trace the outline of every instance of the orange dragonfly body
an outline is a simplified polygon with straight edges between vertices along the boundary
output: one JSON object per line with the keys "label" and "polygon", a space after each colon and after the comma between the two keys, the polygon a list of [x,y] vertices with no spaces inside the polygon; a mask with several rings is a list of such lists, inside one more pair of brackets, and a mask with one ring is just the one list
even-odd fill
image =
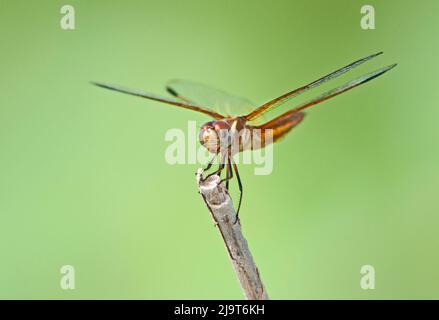
{"label": "orange dragonfly body", "polygon": [[[383,74],[397,65],[395,63],[359,77],[331,90],[327,91],[265,123],[256,125],[256,120],[260,120],[261,116],[297,96],[347,72],[382,53],[382,51],[356,61],[304,86],[288,92],[260,106],[256,106],[246,99],[230,95],[222,91],[210,88],[202,85],[180,80],[171,81],[166,88],[173,98],[164,97],[149,93],[97,82],[92,82],[97,86],[157,101],[202,113],[214,119],[204,124],[200,129],[199,138],[201,144],[214,155],[205,170],[209,170],[220,154],[219,168],[209,175],[220,174],[226,167],[226,178],[221,181],[226,181],[226,188],[235,172],[240,192],[237,217],[241,206],[243,188],[236,163],[232,160],[235,154],[242,151],[265,147],[269,142],[275,142],[284,136],[303,120],[305,114],[302,110],[336,96],[371,80]],[[245,137],[238,134],[244,130],[250,133]],[[232,140],[237,140],[237,147],[233,148]],[[239,110],[252,110],[239,114]],[[257,147],[252,141],[258,141]],[[228,133],[224,139],[223,132]],[[269,133],[270,140],[266,139]]]}

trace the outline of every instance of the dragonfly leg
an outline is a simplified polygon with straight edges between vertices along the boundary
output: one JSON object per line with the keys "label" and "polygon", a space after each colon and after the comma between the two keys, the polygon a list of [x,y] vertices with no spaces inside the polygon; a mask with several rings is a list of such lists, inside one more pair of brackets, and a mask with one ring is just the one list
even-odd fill
{"label": "dragonfly leg", "polygon": [[237,178],[240,194],[240,195],[237,212],[236,217],[234,224],[239,221],[239,213],[241,205],[243,193],[243,188],[241,180],[239,174],[237,166],[233,161],[233,167]]}
{"label": "dragonfly leg", "polygon": [[214,155],[210,161],[209,162],[207,166],[205,166],[207,167],[203,169],[203,171],[207,171],[208,170],[212,167],[213,163],[215,160],[217,156],[218,155]]}
{"label": "dragonfly leg", "polygon": [[223,169],[224,169],[225,165],[225,160],[226,156],[222,156],[221,159],[219,166],[217,170],[209,174],[205,179],[206,179],[214,175],[218,175],[220,176]]}
{"label": "dragonfly leg", "polygon": [[226,183],[226,189],[229,190],[229,182],[233,177],[233,171],[232,169],[230,157],[228,157],[228,163],[226,165],[226,178],[221,180],[220,183],[221,183],[225,181]]}

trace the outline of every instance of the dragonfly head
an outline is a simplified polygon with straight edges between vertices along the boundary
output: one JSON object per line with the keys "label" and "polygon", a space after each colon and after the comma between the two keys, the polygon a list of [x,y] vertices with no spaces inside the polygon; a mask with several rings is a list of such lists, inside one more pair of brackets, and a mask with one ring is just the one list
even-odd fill
{"label": "dragonfly head", "polygon": [[199,135],[199,141],[209,152],[214,153],[219,153],[222,147],[228,147],[229,143],[229,139],[228,139],[230,127],[229,123],[225,121],[219,120],[211,121],[206,123],[201,127]]}

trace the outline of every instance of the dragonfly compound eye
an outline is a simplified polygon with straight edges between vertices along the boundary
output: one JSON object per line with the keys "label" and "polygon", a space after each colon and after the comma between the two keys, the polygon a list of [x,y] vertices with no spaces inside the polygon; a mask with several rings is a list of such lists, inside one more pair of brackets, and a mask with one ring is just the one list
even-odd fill
{"label": "dragonfly compound eye", "polygon": [[219,148],[219,139],[218,134],[214,128],[213,126],[203,126],[200,131],[199,138],[200,143],[211,152],[216,153]]}

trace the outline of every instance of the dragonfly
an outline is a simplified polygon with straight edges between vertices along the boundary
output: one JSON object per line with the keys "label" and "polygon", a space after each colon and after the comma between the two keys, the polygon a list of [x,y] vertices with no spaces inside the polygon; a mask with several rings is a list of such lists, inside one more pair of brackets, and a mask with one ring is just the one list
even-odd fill
{"label": "dragonfly", "polygon": [[[260,123],[266,114],[292,99],[304,93],[338,77],[383,53],[379,52],[353,62],[303,86],[297,88],[258,106],[247,99],[229,94],[221,90],[211,88],[202,84],[181,80],[173,80],[167,84],[166,89],[171,97],[166,97],[142,91],[100,82],[91,82],[95,85],[104,88],[160,102],[177,107],[195,111],[204,114],[212,119],[202,125],[199,132],[199,141],[213,156],[203,171],[210,170],[216,159],[220,158],[218,169],[207,176],[218,175],[225,169],[227,177],[220,182],[225,181],[227,190],[229,189],[229,181],[236,175],[239,191],[239,199],[236,217],[237,221],[241,206],[243,194],[243,187],[234,155],[242,151],[265,147],[269,143],[273,143],[281,139],[301,122],[305,114],[303,110],[332,98],[370,81],[382,75],[396,66],[396,63],[365,74],[334,88],[324,92],[305,102],[300,104],[267,122]],[[232,149],[232,142],[239,132],[246,130],[252,134],[246,138],[238,137],[238,147]],[[228,132],[227,139],[223,138],[223,131]],[[252,141],[259,141],[257,148]],[[266,138],[270,135],[270,139]]]}

